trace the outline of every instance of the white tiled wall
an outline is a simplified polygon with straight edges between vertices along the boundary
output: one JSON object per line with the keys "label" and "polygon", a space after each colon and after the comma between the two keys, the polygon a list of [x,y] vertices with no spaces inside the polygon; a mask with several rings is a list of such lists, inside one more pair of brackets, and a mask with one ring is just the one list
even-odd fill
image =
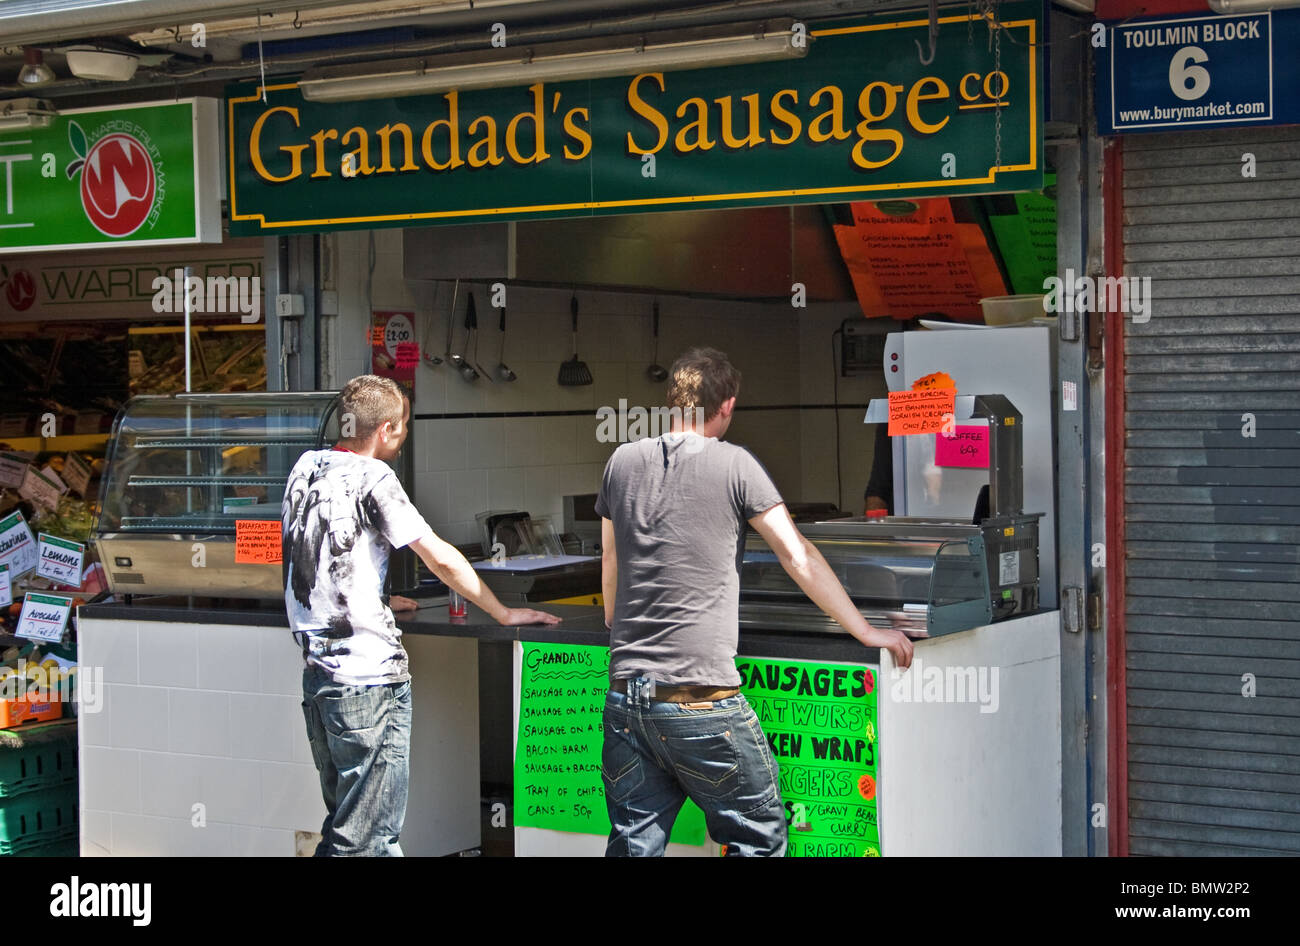
{"label": "white tiled wall", "polygon": [[[293,856],[296,831],[318,832],[325,813],[301,709],[302,655],[283,628],[118,621],[82,618],[79,624],[80,666],[103,669],[105,684],[99,712],[83,705],[79,720],[82,855]],[[414,681],[411,796],[402,843],[408,854],[444,854],[479,844],[479,808],[477,648],[471,640],[407,637]],[[207,824],[194,825],[199,810]],[[163,658],[173,661],[164,673]]]}
{"label": "white tiled wall", "polygon": [[[513,286],[508,289],[505,361],[519,376],[515,383],[466,382],[447,364],[417,368],[414,411],[417,416],[483,412],[582,411],[582,416],[426,419],[414,423],[417,505],[438,533],[457,544],[477,540],[475,514],[490,509],[523,508],[535,516],[552,515],[561,528],[563,495],[595,490],[613,445],[595,439],[598,406],[661,405],[665,389],[645,378],[652,357],[651,312],[654,295],[580,290],[578,354],[593,372],[592,386],[563,388],[557,384],[559,365],[573,354],[568,290]],[[659,363],[668,368],[676,355],[691,345],[710,345],[725,350],[743,373],[740,406],[830,404],[834,395],[830,336],[844,318],[861,315],[856,304],[816,305],[794,310],[785,300],[762,304],[667,296],[659,298],[661,313]],[[433,352],[444,353],[452,283],[403,279],[401,230],[375,231],[375,270],[367,300],[369,232],[334,234],[341,313],[327,330],[332,340],[326,359],[329,383],[336,386],[370,369],[370,353],[364,342],[367,310],[388,309],[413,312],[422,345],[430,323]],[[753,450],[790,501],[836,501],[834,413],[830,410],[740,411],[727,437]],[[841,504],[856,511],[870,470],[871,438],[857,409],[840,411]],[[488,305],[487,280],[461,283],[454,321],[453,352],[463,350],[465,295],[474,292],[479,318],[478,362],[490,372],[499,361],[497,312]],[[859,404],[884,392],[883,381],[876,377],[840,379],[839,401]]]}
{"label": "white tiled wall", "polygon": [[244,627],[83,619],[79,626],[80,664],[104,669],[105,682],[101,711],[79,715],[82,855],[141,855],[226,856],[238,854],[293,855],[295,830],[317,831],[324,816],[317,774],[310,757],[301,710],[301,655],[285,631]]}

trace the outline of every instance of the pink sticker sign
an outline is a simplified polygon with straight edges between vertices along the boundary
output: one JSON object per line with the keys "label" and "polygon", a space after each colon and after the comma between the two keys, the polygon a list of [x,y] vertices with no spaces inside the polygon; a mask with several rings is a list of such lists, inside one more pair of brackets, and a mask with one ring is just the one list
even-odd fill
{"label": "pink sticker sign", "polygon": [[949,437],[941,433],[936,434],[935,455],[936,466],[947,467],[987,468],[989,464],[989,439],[987,426],[969,426],[957,425],[953,436]]}

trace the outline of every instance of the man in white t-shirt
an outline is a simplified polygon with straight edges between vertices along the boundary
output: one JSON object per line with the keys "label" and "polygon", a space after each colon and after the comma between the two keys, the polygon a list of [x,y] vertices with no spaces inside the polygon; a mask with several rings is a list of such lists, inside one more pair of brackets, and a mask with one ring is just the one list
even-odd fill
{"label": "man in white t-shirt", "polygon": [[[407,435],[409,403],[393,380],[368,374],[351,380],[342,392],[339,413],[344,438],[332,449],[305,452],[290,472],[282,508],[282,532],[286,606],[290,627],[304,654],[303,706],[308,736],[327,811],[317,856],[402,855],[398,840],[406,811],[411,717],[411,684],[407,656],[391,611],[382,597],[391,550],[410,545],[435,575],[504,625],[555,624],[560,619],[541,611],[503,606],[455,548],[437,537],[408,498],[389,462],[396,457]],[[416,607],[412,600],[395,598],[391,603],[400,609]]]}

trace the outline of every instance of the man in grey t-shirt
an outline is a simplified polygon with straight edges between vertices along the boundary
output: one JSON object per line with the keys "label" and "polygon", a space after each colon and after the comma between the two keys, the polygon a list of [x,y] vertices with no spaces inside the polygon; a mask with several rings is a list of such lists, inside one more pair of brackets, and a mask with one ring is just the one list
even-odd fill
{"label": "man in grey t-shirt", "polygon": [[603,585],[606,622],[611,628],[609,692],[604,710],[602,772],[611,826],[607,855],[662,855],[678,811],[688,796],[702,808],[711,837],[730,855],[783,855],[787,836],[776,763],[756,716],[739,691],[735,658],[738,634],[739,575],[747,521],[764,536],[787,572],[813,600],[864,645],[889,648],[901,667],[911,665],[912,645],[902,633],[871,627],[861,616],[818,551],[797,531],[769,474],[747,450],[721,441],[732,417],[741,376],[720,351],[706,348],[688,350],[673,366],[669,391],[673,432],[620,446],[608,462],[595,508],[602,517]]}

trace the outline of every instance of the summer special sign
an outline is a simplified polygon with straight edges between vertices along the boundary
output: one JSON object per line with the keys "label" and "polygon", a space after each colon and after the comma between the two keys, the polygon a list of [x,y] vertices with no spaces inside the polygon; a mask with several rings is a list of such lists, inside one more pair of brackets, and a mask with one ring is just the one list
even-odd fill
{"label": "summer special sign", "polygon": [[1166,131],[1195,127],[1300,123],[1300,101],[1294,93],[1300,85],[1300,62],[1294,54],[1300,43],[1300,11],[1289,10],[1225,16],[1213,15],[1166,17],[1107,25],[1105,47],[1098,47],[1098,126],[1101,134]]}
{"label": "summer special sign", "polygon": [[1002,34],[995,44],[974,12],[942,17],[936,53],[930,66],[920,64],[913,39],[927,45],[927,20],[881,17],[808,25],[806,56],[768,64],[633,74],[612,78],[340,103],[306,102],[294,81],[269,84],[232,86],[227,100],[232,235],[251,235],[344,228],[423,224],[875,199],[901,193],[913,196],[1042,190],[1042,4],[1007,1],[1000,6]]}
{"label": "summer special sign", "polygon": [[[173,102],[61,111],[46,128],[0,130],[0,159],[5,177],[6,199],[0,206],[0,250],[61,250],[112,245],[154,245],[221,241],[218,152],[217,103],[214,99],[187,99]],[[25,309],[35,295],[35,282],[25,273],[4,273],[5,291],[15,309]]]}

